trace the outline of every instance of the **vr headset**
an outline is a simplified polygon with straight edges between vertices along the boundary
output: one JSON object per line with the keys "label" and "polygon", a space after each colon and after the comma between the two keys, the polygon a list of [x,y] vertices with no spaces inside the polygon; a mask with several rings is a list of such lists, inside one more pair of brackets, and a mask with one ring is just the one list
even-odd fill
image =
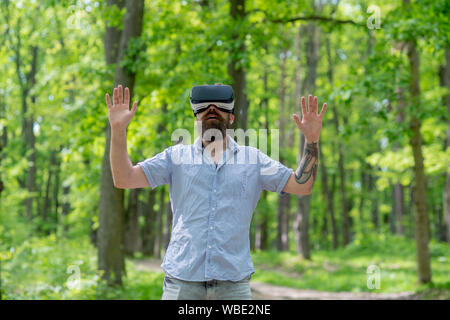
{"label": "vr headset", "polygon": [[234,93],[232,87],[228,85],[202,85],[198,86],[194,86],[191,91],[190,96],[190,102],[194,115],[204,111],[212,104],[216,106],[220,110],[224,112],[233,113],[234,111]]}

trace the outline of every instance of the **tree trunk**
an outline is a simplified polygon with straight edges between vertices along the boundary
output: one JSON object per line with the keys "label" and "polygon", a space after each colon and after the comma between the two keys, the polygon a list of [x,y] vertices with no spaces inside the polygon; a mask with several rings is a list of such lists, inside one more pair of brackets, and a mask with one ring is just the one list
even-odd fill
{"label": "tree trunk", "polygon": [[[277,225],[277,251],[283,251],[288,250],[289,245],[288,232],[289,231],[287,223],[288,221],[288,210],[290,201],[290,197],[289,193],[284,195],[278,195]],[[281,66],[280,89],[280,107],[279,128],[280,140],[279,147],[281,151],[280,154],[280,162],[284,162],[284,153],[286,137],[285,127],[286,123],[285,107],[286,89],[285,83],[286,73],[286,49],[283,49],[282,55]]]}
{"label": "tree trunk", "polygon": [[[62,201],[62,205],[61,212],[59,212],[59,203],[58,196],[61,186],[63,189],[63,198],[69,194],[70,190],[70,186],[65,187],[60,184],[61,160],[60,156],[64,146],[60,144],[56,161],[55,176],[55,181],[53,191],[54,215],[56,223],[57,230],[63,235],[67,230],[67,226],[64,222],[64,217],[69,213],[70,209],[70,203]],[[59,41],[61,45],[62,55],[68,55],[63,34],[62,29],[61,21],[55,16],[56,28],[58,33]],[[76,80],[74,75],[71,80],[66,80],[66,84],[69,88],[66,90],[69,101],[70,105],[71,104],[75,103],[75,89],[74,89]],[[97,229],[91,228],[90,232],[91,234],[91,241],[96,247],[96,235]]]}
{"label": "tree trunk", "polygon": [[363,159],[361,159],[362,167],[361,165],[360,174],[360,199],[358,211],[359,211],[359,223],[358,229],[361,234],[365,234],[367,232],[366,228],[366,224],[364,214],[364,208],[366,201],[365,201],[367,197],[367,182],[368,178],[367,171],[367,166]]}
{"label": "tree trunk", "polygon": [[162,187],[159,194],[159,208],[157,212],[156,223],[154,250],[154,254],[155,258],[160,259],[161,257],[161,249],[163,240],[162,237],[162,216],[165,210],[165,187]]}
{"label": "tree trunk", "polygon": [[[395,199],[395,189],[393,184],[389,178],[389,185],[391,188],[391,193],[390,197],[387,197],[386,200],[391,203],[391,210],[388,218],[390,233],[395,236],[396,230],[396,211],[395,204],[396,206]],[[387,107],[388,114],[393,112],[392,108],[392,104],[389,100]]]}
{"label": "tree trunk", "polygon": [[[23,119],[22,120],[22,133],[25,149],[25,155],[30,165],[26,174],[26,187],[29,194],[24,202],[26,208],[25,210],[28,221],[31,221],[33,214],[33,205],[36,201],[36,194],[37,190],[36,183],[36,160],[35,137],[33,129],[34,121],[34,113],[28,109],[28,96],[30,91],[36,83],[37,64],[38,52],[38,46],[31,46],[31,64],[29,73],[26,76],[24,81],[21,69],[21,60],[20,53],[21,43],[20,34],[18,34],[16,53],[16,68],[17,74],[21,88],[22,110]],[[33,106],[35,102],[36,98],[33,94],[30,99]]]}
{"label": "tree trunk", "polygon": [[412,149],[414,160],[414,185],[415,225],[415,231],[418,267],[418,278],[420,283],[427,283],[431,282],[431,272],[429,246],[429,225],[427,204],[426,191],[426,180],[423,161],[422,146],[422,139],[420,131],[421,123],[420,118],[417,117],[420,111],[420,84],[419,61],[419,56],[414,41],[408,42],[408,53],[410,73],[410,81],[409,86],[412,106],[412,110],[409,125],[411,131],[410,140],[410,144]]}
{"label": "tree trunk", "polygon": [[[323,153],[324,144],[325,143],[321,142],[320,155],[320,172],[322,179],[322,187],[324,199],[326,199],[328,211],[330,215],[332,231],[332,241],[333,249],[337,249],[338,245],[338,232],[335,215],[334,206],[334,186],[330,191],[328,188],[328,180],[326,167],[325,160]],[[326,36],[326,47],[328,63],[328,80],[332,86],[334,82],[334,71],[332,63],[331,52],[330,38]]]}
{"label": "tree trunk", "polygon": [[394,196],[393,195],[396,220],[396,233],[399,235],[403,235],[403,226],[402,219],[403,221],[404,203],[404,188],[402,184],[400,183],[396,183],[393,190]]}
{"label": "tree trunk", "polygon": [[375,183],[375,179],[372,168],[369,165],[368,182],[368,194],[370,198],[371,202],[371,220],[376,231],[378,231],[379,226],[379,222],[378,201],[378,197],[376,188]]}
{"label": "tree trunk", "polygon": [[148,193],[147,202],[143,209],[144,221],[144,225],[142,229],[142,253],[145,255],[153,255],[154,251],[154,243],[155,233],[154,229],[155,213],[154,209],[156,190],[149,190]]}
{"label": "tree trunk", "polygon": [[269,233],[268,226],[268,220],[266,215],[261,224],[261,235],[260,246],[260,250],[266,250],[269,248],[268,243],[268,237]]}
{"label": "tree trunk", "polygon": [[288,226],[288,213],[290,198],[288,194],[282,196],[279,195],[278,203],[277,220],[277,251],[284,251],[289,250]]}
{"label": "tree trunk", "polygon": [[[339,181],[340,183],[339,188],[341,196],[341,206],[342,232],[343,244],[346,245],[350,243],[350,224],[348,202],[346,190],[346,175],[344,165],[344,155],[342,143],[338,141],[337,145],[338,151],[338,165]],[[333,108],[333,122],[335,126],[336,132],[339,132],[339,123],[338,116],[336,108]]]}
{"label": "tree trunk", "polygon": [[165,223],[164,242],[164,252],[166,252],[170,241],[172,226],[172,213],[171,204],[169,200],[166,204],[166,210]]}
{"label": "tree trunk", "polygon": [[55,228],[56,232],[58,231],[59,215],[59,199],[60,183],[60,179],[61,161],[59,157],[61,153],[62,147],[60,146],[58,151],[57,151],[55,164],[54,169],[54,185],[52,194],[53,212],[53,219],[55,222]]}
{"label": "tree trunk", "polygon": [[[267,250],[269,246],[268,244],[269,234],[269,220],[268,213],[264,212],[260,223],[259,226],[257,234],[255,247],[260,250]],[[267,198],[268,192],[267,190],[263,190],[262,193],[262,198],[264,202],[267,202]]]}
{"label": "tree trunk", "polygon": [[444,242],[446,241],[445,234],[445,226],[443,222],[443,211],[441,205],[438,203],[437,202],[434,206],[434,211],[436,214],[436,239],[439,241]]}
{"label": "tree trunk", "polygon": [[[302,68],[302,61],[301,57],[303,52],[302,49],[302,36],[304,32],[304,27],[299,27],[297,34],[296,33],[295,46],[296,54],[298,58],[296,65],[295,80],[295,98],[296,98],[294,103],[295,107],[295,113],[301,113],[301,103],[300,99],[303,89],[301,76]],[[294,238],[296,246],[296,253],[302,254],[301,234],[302,230],[300,225],[302,217],[301,212],[297,206],[297,212],[295,212],[293,219],[293,230]],[[301,132],[299,138],[300,139],[299,146],[300,150],[303,150],[301,142],[302,136]],[[302,152],[300,151],[298,156],[300,160]],[[296,134],[299,132],[294,129],[294,133]],[[292,140],[296,140],[294,136]],[[297,197],[297,204],[299,203]]]}
{"label": "tree trunk", "polygon": [[[264,114],[264,121],[263,128],[267,130],[269,125],[269,120],[268,97],[269,93],[268,82],[268,65],[265,65],[264,68],[263,81],[264,95],[261,101],[261,107]],[[261,250],[268,250],[268,239],[269,231],[268,227],[269,221],[269,214],[266,212],[264,212],[259,227],[259,238],[258,243],[256,247]],[[263,201],[267,202],[268,191],[263,189],[263,196],[262,194]],[[267,51],[267,44],[263,42],[263,48]]]}
{"label": "tree trunk", "polygon": [[[337,144],[338,152],[338,169],[340,181],[341,204],[342,234],[343,240],[343,244],[346,245],[350,242],[350,226],[349,215],[348,202],[345,185],[346,177],[344,165],[344,155],[342,143],[338,140]],[[327,49],[328,71],[328,77],[331,84],[333,84],[334,80],[333,62],[332,58],[329,37],[326,40]],[[333,121],[337,135],[339,135],[339,120],[337,108],[332,108],[333,112]]]}
{"label": "tree trunk", "polygon": [[[121,42],[121,38],[122,32],[120,27],[113,26],[109,26],[108,22],[106,22],[105,34],[104,41],[105,59],[107,64],[111,65],[116,63],[118,59]],[[107,0],[107,6],[109,7],[116,6],[120,9],[124,9],[123,8],[125,4],[125,0]]]}
{"label": "tree trunk", "polygon": [[[63,234],[67,233],[68,229],[68,225],[66,221],[65,220],[66,216],[70,213],[71,209],[71,203],[69,199],[70,193],[70,184],[69,184],[64,185],[63,183],[62,188],[62,202],[61,215],[59,219],[60,221],[59,223],[63,225],[62,230]],[[92,243],[96,246],[98,244],[95,242]]]}
{"label": "tree trunk", "polygon": [[311,196],[298,196],[298,202],[297,200],[298,210],[302,213],[297,216],[297,224],[299,232],[299,243],[300,247],[297,249],[302,255],[306,259],[311,259],[310,247],[309,234],[309,214],[310,202]]}
{"label": "tree trunk", "polygon": [[[109,157],[110,153],[111,129],[108,121],[106,132],[106,140],[105,151],[102,164],[101,185],[99,209],[98,254],[98,269],[102,271],[102,279],[107,281],[108,285],[122,285],[122,276],[125,272],[124,253],[124,225],[124,209],[123,204],[124,190],[115,188],[113,183]],[[107,27],[105,38],[105,55],[107,64],[116,63],[116,67],[114,81],[114,88],[119,84],[130,89],[130,97],[133,97],[133,89],[135,78],[135,74],[129,72],[120,66],[120,62],[124,58],[126,50],[131,39],[140,36],[142,29],[142,24],[144,8],[144,0],[134,1],[126,0],[126,12],[123,19],[123,25],[121,34],[115,27]],[[123,1],[118,1],[110,0],[107,5],[112,5],[123,6]],[[121,43],[119,49],[117,49],[117,43]]]}
{"label": "tree trunk", "polygon": [[[48,218],[48,211],[50,211],[51,205],[50,193],[52,177],[53,177],[53,173],[56,163],[56,154],[55,150],[52,150],[50,156],[50,162],[48,168],[48,173],[46,185],[45,190],[44,202],[42,210],[42,220],[43,226],[42,230],[45,234],[49,234],[51,230],[50,229]],[[55,188],[55,186],[52,187]]]}
{"label": "tree trunk", "polygon": [[[443,191],[443,207],[444,211],[445,233],[446,242],[450,243],[450,173],[448,169],[446,173],[446,178],[445,187]],[[450,90],[450,50],[448,47],[445,51],[446,65],[441,69],[440,76],[440,85]],[[446,151],[450,146],[450,94],[446,94],[444,98],[447,109],[447,114],[448,118],[447,122],[446,141],[444,147]]]}
{"label": "tree trunk", "polygon": [[[385,199],[389,202],[391,202],[391,208],[390,213],[388,219],[390,234],[394,235],[396,232],[396,221],[395,202],[395,197],[394,188],[392,187],[391,189],[391,193],[390,197],[388,197]],[[392,182],[391,184],[390,182],[390,186],[392,186]]]}
{"label": "tree trunk", "polygon": [[[344,165],[344,156],[342,143],[338,142],[338,166],[340,187],[341,199],[341,208],[342,230],[343,242],[344,246],[350,243],[350,224],[348,202],[346,188],[346,175]],[[339,126],[338,123],[338,115],[335,107],[334,110],[334,120],[337,131]]]}
{"label": "tree trunk", "polygon": [[235,96],[234,112],[235,120],[232,127],[235,128],[241,128],[245,131],[247,129],[247,125],[248,103],[246,91],[246,74],[245,69],[241,62],[242,58],[246,54],[245,37],[245,32],[239,31],[241,24],[245,19],[246,15],[245,8],[245,0],[230,0],[230,15],[235,25],[239,26],[232,34],[231,42],[239,45],[230,50],[231,59],[228,65],[228,74],[232,80],[232,85]]}
{"label": "tree trunk", "polygon": [[[96,236],[96,241],[98,249],[98,267],[99,271],[103,271],[102,279],[106,280],[108,284],[122,284],[122,274],[125,269],[123,253],[123,234],[122,230],[123,224],[123,198],[124,194],[123,190],[114,188],[109,157],[110,149],[111,129],[109,123],[107,123],[106,134],[105,150],[102,163],[101,186],[99,209],[99,227]],[[117,63],[120,48],[121,32],[119,28],[115,27],[109,27],[107,24],[104,41],[105,57],[107,65],[112,65]],[[108,0],[108,6],[116,6],[122,9],[124,5],[124,1],[116,0]]]}
{"label": "tree trunk", "polygon": [[322,181],[322,192],[324,199],[326,199],[327,206],[327,210],[330,215],[331,224],[332,230],[332,243],[333,249],[337,249],[338,245],[338,234],[335,216],[334,209],[334,190],[329,191],[328,184],[328,175],[326,171],[325,157],[323,155],[323,143],[321,143],[321,147],[319,151],[320,153],[320,169]]}
{"label": "tree trunk", "polygon": [[[304,27],[300,27],[299,32],[306,35],[305,51],[306,57],[306,73],[303,86],[305,95],[314,94],[316,86],[317,68],[319,58],[320,38],[319,30],[317,28],[314,23],[309,23]],[[300,241],[297,248],[305,259],[310,259],[309,228],[310,195],[297,196],[297,206],[298,210],[296,219],[298,227],[299,236],[297,236]],[[303,156],[303,152],[305,141],[304,135],[300,132],[299,151],[298,158],[299,162]]]}
{"label": "tree trunk", "polygon": [[136,189],[129,189],[128,196],[128,206],[125,212],[124,227],[124,250],[125,254],[131,256],[139,250],[139,224],[138,217],[139,219],[138,210],[138,199],[141,189],[134,188]]}
{"label": "tree trunk", "polygon": [[249,235],[250,247],[250,251],[253,252],[255,251],[256,247],[256,239],[258,235],[258,227],[260,227],[256,225],[254,221],[254,216],[253,214],[252,219]]}
{"label": "tree trunk", "polygon": [[44,224],[47,222],[47,213],[49,209],[50,205],[50,190],[52,175],[52,168],[54,160],[54,150],[51,151],[50,160],[50,164],[48,167],[48,172],[46,184],[45,189],[44,202],[42,210],[42,215],[41,217]]}
{"label": "tree trunk", "polygon": [[[8,127],[7,126],[5,121],[3,126],[1,130],[0,131],[1,134],[0,139],[0,165],[2,161],[4,156],[4,148],[6,148],[8,142],[7,135],[8,137],[7,131]],[[5,104],[6,96],[0,96],[0,120],[2,120],[6,118],[6,106]],[[4,184],[2,176],[0,171],[0,209],[1,207],[1,196],[4,189]]]}
{"label": "tree trunk", "polygon": [[[403,218],[405,209],[404,202],[404,188],[401,183],[397,182],[394,186],[394,194],[393,198],[394,202],[394,209],[396,217],[396,233],[401,236],[404,232],[403,227]],[[404,123],[405,119],[405,112],[406,106],[405,93],[403,88],[399,86],[397,89],[397,93],[398,109],[396,119],[396,123]],[[395,142],[393,148],[394,152],[398,151],[400,148],[399,142]]]}

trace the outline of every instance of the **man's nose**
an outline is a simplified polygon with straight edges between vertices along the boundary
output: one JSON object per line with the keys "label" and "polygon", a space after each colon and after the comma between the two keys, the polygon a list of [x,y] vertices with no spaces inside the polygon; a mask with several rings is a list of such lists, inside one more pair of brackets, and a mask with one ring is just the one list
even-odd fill
{"label": "man's nose", "polygon": [[217,115],[218,111],[217,106],[213,104],[211,104],[207,107],[206,111],[208,111],[204,114],[208,114],[209,112],[214,111]]}

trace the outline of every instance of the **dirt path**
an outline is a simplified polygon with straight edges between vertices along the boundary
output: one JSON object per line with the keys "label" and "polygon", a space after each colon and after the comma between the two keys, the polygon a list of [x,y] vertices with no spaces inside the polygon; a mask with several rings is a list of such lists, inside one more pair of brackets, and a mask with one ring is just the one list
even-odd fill
{"label": "dirt path", "polygon": [[331,292],[311,290],[306,290],[272,285],[270,284],[256,282],[252,282],[251,284],[253,299],[260,300],[264,299],[273,300],[349,300],[407,300],[412,299],[413,294],[409,292],[399,293],[373,293],[363,292],[359,293],[347,292]]}
{"label": "dirt path", "polygon": [[[252,294],[254,300],[405,300],[414,299],[414,294],[410,292],[394,293],[373,293],[363,292],[359,293],[347,292],[330,292],[298,289],[257,282],[252,280],[251,283]],[[160,266],[162,261],[154,259],[147,259],[134,262],[137,270],[160,272],[164,272]]]}

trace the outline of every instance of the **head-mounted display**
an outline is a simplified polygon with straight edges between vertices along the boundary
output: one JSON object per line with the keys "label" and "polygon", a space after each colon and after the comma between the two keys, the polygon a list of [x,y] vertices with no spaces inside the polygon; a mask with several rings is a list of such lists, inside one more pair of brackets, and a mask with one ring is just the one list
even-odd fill
{"label": "head-mounted display", "polygon": [[190,96],[190,101],[191,107],[195,115],[205,110],[212,104],[216,106],[219,110],[230,113],[234,112],[234,93],[232,87],[228,85],[202,85],[198,86],[194,86],[191,91]]}

